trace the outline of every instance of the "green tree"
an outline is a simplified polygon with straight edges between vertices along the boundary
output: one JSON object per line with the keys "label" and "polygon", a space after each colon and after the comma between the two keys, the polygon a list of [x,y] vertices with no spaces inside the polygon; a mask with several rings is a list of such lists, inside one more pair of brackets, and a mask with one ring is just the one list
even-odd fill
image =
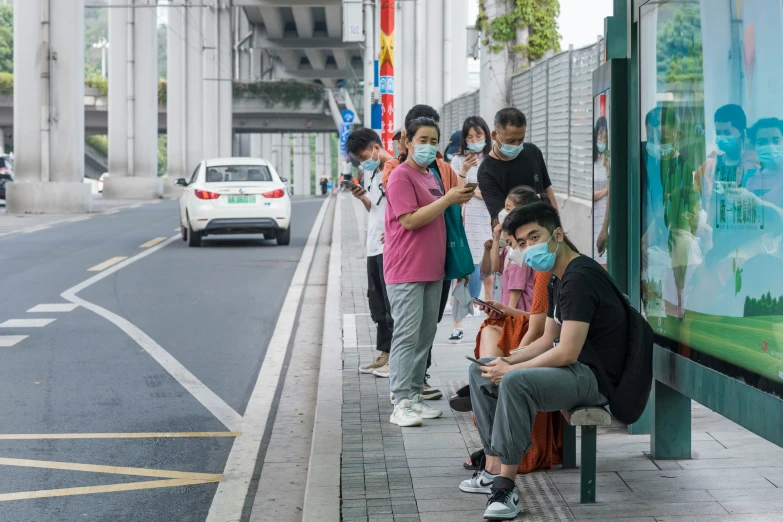
{"label": "green tree", "polygon": [[[108,40],[108,8],[85,8],[84,23],[85,21],[85,37],[84,41],[85,53],[85,79],[96,79],[101,78],[101,56],[102,50],[98,48],[93,48],[92,45],[103,40]],[[108,73],[108,54],[107,56],[107,75]]]}
{"label": "green tree", "polygon": [[4,72],[13,73],[13,9],[11,5],[4,4],[0,6],[0,72]]}
{"label": "green tree", "polygon": [[158,71],[159,79],[166,80],[167,78],[167,26],[164,24],[160,24],[157,29],[158,47],[157,55],[158,57]]}
{"label": "green tree", "polygon": [[657,53],[657,65],[658,81],[662,83],[673,83],[682,82],[699,83],[703,82],[703,54],[700,12],[699,4],[681,4],[677,5],[673,4],[666,9],[673,9],[671,17],[664,22],[667,13],[661,13],[662,17],[659,21],[656,49]]}

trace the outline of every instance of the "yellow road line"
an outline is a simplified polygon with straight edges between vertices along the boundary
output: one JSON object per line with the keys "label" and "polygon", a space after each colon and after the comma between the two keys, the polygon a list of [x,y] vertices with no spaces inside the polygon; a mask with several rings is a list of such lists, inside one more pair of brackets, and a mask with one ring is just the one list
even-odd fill
{"label": "yellow road line", "polygon": [[89,271],[98,272],[106,269],[116,264],[121,262],[127,258],[127,256],[119,256],[110,259],[92,267],[87,270]]}
{"label": "yellow road line", "polygon": [[198,438],[221,437],[237,437],[241,435],[241,432],[149,432],[145,433],[72,433],[50,434],[0,434],[0,440],[37,440],[60,439],[126,439],[149,438]]}
{"label": "yellow road line", "polygon": [[166,240],[168,238],[164,237],[158,237],[156,238],[151,240],[139,246],[141,247],[138,248],[149,248],[154,246]]}
{"label": "yellow road line", "polygon": [[198,480],[184,479],[147,481],[97,486],[78,487],[46,490],[30,491],[0,494],[0,502],[16,500],[34,499],[52,497],[80,495],[115,492],[149,489],[204,484],[215,482],[219,482],[220,478],[206,480]]}
{"label": "yellow road line", "polygon": [[183,479],[203,481],[220,481],[222,474],[207,473],[179,472],[181,471],[125,467],[50,461],[46,461],[23,459],[0,458],[0,465],[34,468],[67,470],[124,475],[142,476],[175,479]]}

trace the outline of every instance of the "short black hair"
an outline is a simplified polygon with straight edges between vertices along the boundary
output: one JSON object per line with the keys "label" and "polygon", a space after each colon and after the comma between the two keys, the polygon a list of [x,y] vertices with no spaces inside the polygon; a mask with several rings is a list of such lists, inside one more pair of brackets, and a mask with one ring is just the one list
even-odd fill
{"label": "short black hair", "polygon": [[750,128],[748,132],[751,142],[755,143],[757,138],[757,134],[760,130],[770,128],[777,128],[783,136],[783,121],[777,118],[772,118],[765,118],[758,121]]}
{"label": "short black hair", "polygon": [[435,109],[430,106],[421,104],[412,107],[405,116],[404,126],[407,128],[410,122],[415,119],[422,118],[422,117],[431,119],[435,121],[435,123],[439,123],[440,119],[439,113]]}
{"label": "short black hair", "polygon": [[660,128],[663,126],[669,126],[673,125],[676,129],[680,127],[680,118],[675,108],[666,106],[659,106],[650,110],[645,117],[645,128]]}
{"label": "short black hair", "polygon": [[512,189],[507,196],[507,198],[513,201],[515,207],[526,205],[536,202],[543,202],[547,204],[550,204],[546,195],[539,194],[531,186],[521,185]]}
{"label": "short black hair", "polygon": [[[503,223],[502,228],[511,235],[514,236],[517,229],[527,224],[534,223],[545,228],[552,234],[558,228],[562,228],[562,224],[558,213],[549,201],[544,202],[543,200],[516,207],[510,212]],[[574,251],[578,253],[578,248],[564,235],[564,243]]]}
{"label": "short black hair", "polygon": [[509,126],[518,127],[526,127],[527,123],[525,115],[518,109],[513,107],[507,107],[497,112],[494,119],[494,126],[497,128],[504,129]]}
{"label": "short black hair", "polygon": [[366,150],[376,144],[383,146],[380,138],[374,130],[366,128],[360,128],[350,133],[346,141],[345,146],[348,153],[354,157],[358,154]]}
{"label": "short black hair", "polygon": [[718,108],[715,113],[714,118],[714,122],[727,123],[741,132],[747,129],[747,118],[742,106],[735,104],[728,104]]}

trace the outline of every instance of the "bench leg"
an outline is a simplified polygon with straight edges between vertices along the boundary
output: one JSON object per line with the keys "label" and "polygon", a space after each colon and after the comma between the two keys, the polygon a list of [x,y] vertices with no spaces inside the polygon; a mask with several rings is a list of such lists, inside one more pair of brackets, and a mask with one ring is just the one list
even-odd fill
{"label": "bench leg", "polygon": [[595,426],[581,426],[581,458],[580,481],[581,485],[580,492],[580,503],[595,503],[596,499],[596,440],[597,434]]}
{"label": "bench leg", "polygon": [[572,426],[564,419],[562,419],[563,427],[563,469],[576,469],[576,428]]}

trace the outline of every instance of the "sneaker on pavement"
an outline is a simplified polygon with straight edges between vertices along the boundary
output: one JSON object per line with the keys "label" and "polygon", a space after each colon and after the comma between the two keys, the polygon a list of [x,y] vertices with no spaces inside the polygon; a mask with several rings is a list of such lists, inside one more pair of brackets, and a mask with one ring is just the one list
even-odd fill
{"label": "sneaker on pavement", "polygon": [[464,333],[462,329],[456,328],[452,331],[450,338],[449,336],[449,342],[453,344],[457,344],[461,343],[464,336]]}
{"label": "sneaker on pavement", "polygon": [[439,409],[431,407],[423,402],[421,395],[416,394],[411,401],[411,408],[423,419],[434,419],[442,416],[443,412]]}
{"label": "sneaker on pavement", "polygon": [[462,481],[459,486],[459,489],[464,492],[471,493],[479,493],[490,494],[493,482],[497,475],[493,475],[482,469],[474,471],[472,478]]}
{"label": "sneaker on pavement", "polygon": [[385,365],[388,370],[389,354],[384,352],[380,352],[380,354],[372,363],[359,367],[359,372],[366,374],[374,373],[374,369],[375,370],[384,366]]}
{"label": "sneaker on pavement", "polygon": [[383,365],[374,369],[371,373],[377,377],[385,378],[389,378],[390,369],[389,368],[389,364],[387,360],[386,364]]}
{"label": "sneaker on pavement", "polygon": [[437,389],[430,387],[428,383],[429,375],[425,375],[424,386],[421,391],[421,396],[423,400],[435,400],[440,399],[443,395],[441,391]]}
{"label": "sneaker on pavement", "polygon": [[519,490],[515,485],[513,480],[499,476],[494,479],[484,516],[485,520],[510,520],[515,518],[521,511]]}
{"label": "sneaker on pavement", "polygon": [[412,408],[411,401],[407,400],[404,400],[394,406],[394,410],[390,418],[390,423],[395,424],[401,427],[405,427],[420,426],[422,423],[422,417]]}

